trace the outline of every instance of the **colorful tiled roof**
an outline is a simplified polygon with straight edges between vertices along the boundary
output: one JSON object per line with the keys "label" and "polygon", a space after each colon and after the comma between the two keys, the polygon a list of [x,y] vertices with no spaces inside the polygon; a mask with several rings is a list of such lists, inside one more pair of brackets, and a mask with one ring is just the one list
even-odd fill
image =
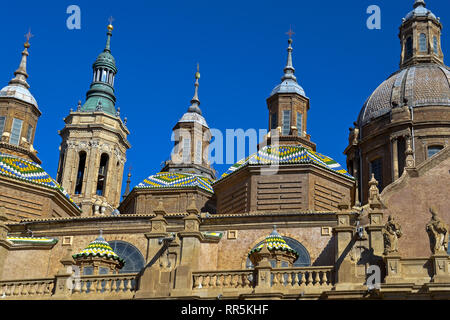
{"label": "colorful tiled roof", "polygon": [[223,174],[219,180],[224,178],[236,171],[245,167],[248,165],[291,164],[313,163],[349,178],[353,178],[341,165],[329,157],[301,146],[266,146],[256,153],[246,158],[241,160],[232,166]]}
{"label": "colorful tiled roof", "polygon": [[96,239],[89,244],[86,248],[77,254],[73,255],[74,259],[83,257],[96,256],[109,258],[120,261],[124,264],[126,262],[116,254],[111,247],[108,242],[104,239],[102,235],[99,235]]}
{"label": "colorful tiled roof", "polygon": [[214,192],[212,186],[212,180],[202,176],[194,174],[184,173],[162,172],[152,175],[151,175],[137,186],[135,188],[139,189],[144,188],[175,188],[198,187],[208,192],[213,193]]}
{"label": "colorful tiled roof", "polygon": [[6,154],[0,154],[0,175],[5,176],[35,184],[57,190],[63,194],[77,209],[81,211],[81,210],[73,201],[65,190],[43,170],[41,166],[31,161],[27,160],[14,156]]}
{"label": "colorful tiled roof", "polygon": [[7,240],[15,244],[56,244],[58,241],[58,239],[54,238],[34,237],[14,237],[10,236],[12,237],[7,237]]}
{"label": "colorful tiled roof", "polygon": [[289,246],[281,235],[277,232],[275,228],[274,229],[270,235],[266,237],[266,239],[258,246],[249,252],[249,257],[252,253],[261,251],[261,250],[265,245],[269,251],[278,250],[290,252],[294,254],[298,258],[299,255],[297,251],[293,249]]}

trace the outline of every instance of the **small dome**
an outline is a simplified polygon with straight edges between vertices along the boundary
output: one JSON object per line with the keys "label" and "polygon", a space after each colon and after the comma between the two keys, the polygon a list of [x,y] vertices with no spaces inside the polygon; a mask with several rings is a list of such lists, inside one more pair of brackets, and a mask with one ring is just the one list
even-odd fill
{"label": "small dome", "polygon": [[106,51],[101,52],[94,63],[94,68],[105,66],[110,68],[114,70],[114,72],[117,72],[116,63],[115,59],[110,52]]}
{"label": "small dome", "polygon": [[272,96],[278,93],[296,93],[306,97],[305,91],[304,90],[295,80],[291,79],[288,79],[284,80],[272,90],[270,96]]}
{"label": "small dome", "polygon": [[410,12],[406,15],[405,20],[406,21],[415,17],[421,17],[428,16],[428,15],[432,18],[436,19],[436,16],[429,10],[425,8],[424,2],[420,1],[416,1],[415,8]]}
{"label": "small dome", "polygon": [[77,254],[71,256],[75,259],[79,258],[92,256],[96,256],[104,258],[108,258],[119,261],[123,266],[125,263],[125,261],[115,253],[107,241],[103,237],[101,234],[95,240],[90,243],[87,247]]}
{"label": "small dome", "polygon": [[341,165],[329,157],[301,146],[266,146],[254,154],[245,159],[243,159],[232,166],[225,172],[219,180],[220,180],[249,165],[290,164],[303,164],[312,163],[320,166],[349,178],[353,178]]}
{"label": "small dome", "polygon": [[366,101],[359,115],[358,122],[360,127],[365,125],[373,119],[386,114],[390,112],[393,107],[394,102],[401,106],[406,98],[409,106],[413,107],[438,105],[439,106],[450,106],[450,70],[448,67],[436,64],[419,64],[398,71],[391,76],[378,87]]}
{"label": "small dome", "polygon": [[37,102],[33,96],[28,89],[23,86],[19,85],[12,84],[5,87],[0,91],[0,98],[4,97],[9,98],[15,98],[17,99],[33,105],[38,108],[38,106]]}
{"label": "small dome", "polygon": [[155,188],[189,188],[198,187],[208,192],[213,193],[212,183],[213,181],[203,176],[187,173],[160,172],[154,175],[151,175],[137,186],[135,187],[136,189]]}
{"label": "small dome", "polygon": [[193,122],[198,123],[205,127],[208,127],[208,125],[204,117],[200,114],[196,112],[186,112],[179,121],[180,122]]}

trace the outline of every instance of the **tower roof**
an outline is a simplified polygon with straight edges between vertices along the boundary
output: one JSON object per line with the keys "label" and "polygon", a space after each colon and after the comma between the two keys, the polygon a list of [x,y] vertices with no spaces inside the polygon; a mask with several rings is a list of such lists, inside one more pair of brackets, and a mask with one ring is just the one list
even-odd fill
{"label": "tower roof", "polygon": [[426,8],[426,4],[424,0],[415,0],[412,11],[408,13],[404,19],[407,21],[415,17],[420,17],[429,16],[432,18],[436,19],[436,17],[431,11]]}
{"label": "tower roof", "polygon": [[[117,69],[115,60],[111,53],[110,43],[111,41],[113,27],[111,23],[107,27],[107,41],[104,50],[98,56],[93,65],[94,73],[95,77],[86,96],[86,101],[80,111],[86,112],[103,111],[111,115],[116,116],[117,114],[115,107],[116,99],[114,91],[113,83],[111,80],[111,73],[114,77],[117,73],[118,69]],[[106,77],[107,72],[110,76]],[[100,76],[100,80],[96,78]]]}
{"label": "tower roof", "polygon": [[29,90],[30,86],[27,82],[28,75],[27,72],[27,58],[29,54],[28,50],[30,47],[29,39],[32,37],[30,31],[27,35],[27,40],[24,44],[24,49],[22,52],[22,56],[20,64],[18,68],[14,73],[14,78],[10,80],[9,85],[0,90],[0,97],[14,98],[25,102],[34,105],[37,109],[38,105],[37,102]]}
{"label": "tower roof", "polygon": [[278,93],[296,93],[303,96],[306,96],[304,89],[298,84],[297,79],[295,75],[295,68],[293,67],[292,56],[292,50],[293,52],[292,43],[293,41],[291,37],[293,33],[291,29],[288,33],[289,34],[288,45],[287,51],[288,51],[287,61],[286,65],[284,69],[284,74],[281,79],[281,83],[274,88],[269,96],[272,96]]}
{"label": "tower roof", "polygon": [[181,173],[164,172],[160,172],[147,178],[137,186],[134,188],[139,189],[146,189],[150,188],[155,189],[163,188],[166,189],[189,188],[193,188],[197,187],[206,191],[212,193],[214,192],[212,186],[212,180],[206,177],[197,174]]}

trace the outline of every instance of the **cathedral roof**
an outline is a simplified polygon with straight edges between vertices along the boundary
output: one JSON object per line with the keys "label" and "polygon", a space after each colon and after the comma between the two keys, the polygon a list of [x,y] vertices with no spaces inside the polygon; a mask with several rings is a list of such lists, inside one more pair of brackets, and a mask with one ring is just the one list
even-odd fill
{"label": "cathedral roof", "polygon": [[152,188],[156,189],[161,188],[190,188],[197,187],[209,192],[213,193],[212,183],[213,181],[208,178],[199,175],[186,173],[160,172],[147,178],[137,186],[136,185],[135,189],[141,189]]}
{"label": "cathedral roof", "polygon": [[363,126],[373,119],[383,115],[389,113],[393,107],[393,103],[397,103],[400,107],[407,98],[407,104],[412,107],[429,106],[435,105],[442,106],[450,106],[450,68],[439,64],[430,64],[421,64],[408,67],[398,71],[391,76],[378,87],[366,101],[360,113],[358,120],[359,125]]}
{"label": "cathedral roof", "polygon": [[95,256],[113,259],[113,260],[117,260],[124,264],[126,262],[115,253],[107,241],[103,237],[101,233],[95,240],[90,243],[87,247],[77,254],[72,256],[74,259],[84,257]]}
{"label": "cathedral roof", "polygon": [[255,252],[260,252],[265,245],[269,251],[279,250],[284,251],[290,252],[292,253],[298,258],[299,254],[296,250],[292,249],[286,242],[284,239],[277,231],[274,226],[274,229],[270,235],[266,237],[264,241],[258,246],[252,250],[250,251],[249,256]]}
{"label": "cathedral roof", "polygon": [[232,166],[223,174],[219,180],[224,178],[237,171],[249,165],[261,165],[278,164],[282,165],[287,164],[305,164],[310,163],[315,164],[349,178],[353,178],[341,165],[329,157],[301,146],[285,146],[282,145],[278,146],[266,146],[254,154],[246,158],[241,160]]}
{"label": "cathedral roof", "polygon": [[50,177],[48,173],[43,170],[41,166],[36,163],[15,156],[4,154],[0,154],[0,175],[1,175],[16,179],[30,183],[40,185],[49,188],[54,189],[60,192],[65,195],[68,200],[79,210],[81,209],[72,201],[69,195],[58,183]]}

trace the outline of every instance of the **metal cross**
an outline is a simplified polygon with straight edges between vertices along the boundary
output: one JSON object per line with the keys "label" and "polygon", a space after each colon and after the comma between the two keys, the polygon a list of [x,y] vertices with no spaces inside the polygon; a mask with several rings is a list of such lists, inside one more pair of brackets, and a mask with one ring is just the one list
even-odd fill
{"label": "metal cross", "polygon": [[31,38],[35,36],[31,33],[31,29],[30,28],[28,32],[25,36],[27,40],[27,44]]}
{"label": "metal cross", "polygon": [[289,39],[291,39],[293,34],[296,34],[292,31],[292,27],[290,25],[290,28],[288,32],[285,34],[289,35]]}
{"label": "metal cross", "polygon": [[115,19],[111,16],[110,16],[108,20],[109,20],[110,25],[112,25],[112,23],[113,23]]}

